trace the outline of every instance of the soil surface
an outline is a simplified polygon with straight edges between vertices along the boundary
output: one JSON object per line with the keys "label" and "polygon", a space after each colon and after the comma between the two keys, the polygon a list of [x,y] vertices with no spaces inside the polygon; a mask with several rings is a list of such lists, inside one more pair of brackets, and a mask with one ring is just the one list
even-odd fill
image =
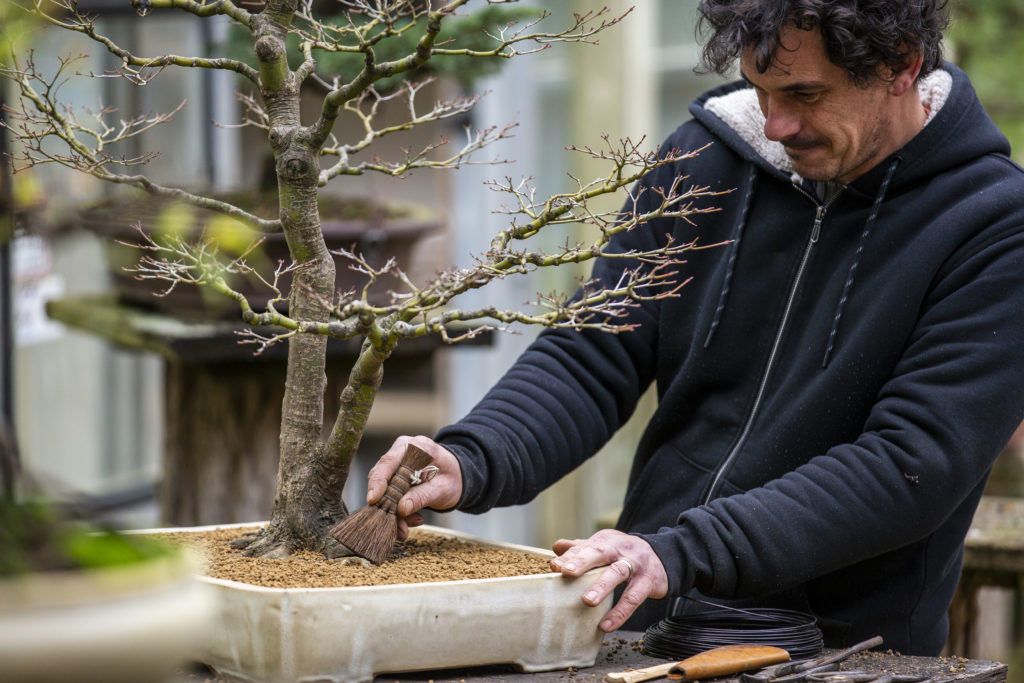
{"label": "soil surface", "polygon": [[284,559],[252,558],[243,555],[229,546],[230,541],[259,529],[234,527],[209,531],[168,534],[168,538],[198,547],[205,557],[205,575],[261,586],[280,588],[369,586],[517,576],[550,573],[548,558],[530,553],[467,543],[460,540],[420,530],[412,530],[409,539],[396,545],[391,557],[379,566],[358,558],[326,559],[320,553],[301,552]]}

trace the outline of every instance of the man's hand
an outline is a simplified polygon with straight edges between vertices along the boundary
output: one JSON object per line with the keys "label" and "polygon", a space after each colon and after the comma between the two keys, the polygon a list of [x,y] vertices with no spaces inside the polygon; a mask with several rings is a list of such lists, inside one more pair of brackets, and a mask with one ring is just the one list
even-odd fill
{"label": "man's hand", "polygon": [[368,474],[367,504],[374,504],[386,490],[391,477],[398,469],[405,453],[407,444],[411,443],[433,456],[433,464],[439,471],[430,479],[411,487],[398,503],[399,530],[398,539],[407,539],[409,528],[423,524],[425,519],[417,512],[426,507],[438,510],[450,509],[458,503],[462,492],[461,469],[456,458],[451,452],[424,436],[400,436]]}
{"label": "man's hand", "polygon": [[601,566],[608,566],[599,578],[583,595],[583,602],[591,606],[599,605],[620,583],[627,583],[619,600],[600,623],[600,628],[606,632],[611,632],[621,627],[646,598],[663,598],[668,592],[668,578],[661,561],[648,543],[641,538],[613,530],[603,530],[584,540],[572,540],[560,539],[554,543],[553,550],[558,556],[550,561],[552,569],[568,576],[576,577],[593,568]]}

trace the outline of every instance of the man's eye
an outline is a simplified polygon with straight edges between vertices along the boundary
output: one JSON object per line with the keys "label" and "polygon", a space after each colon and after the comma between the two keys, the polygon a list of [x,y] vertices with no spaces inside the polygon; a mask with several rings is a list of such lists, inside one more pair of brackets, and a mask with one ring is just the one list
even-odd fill
{"label": "man's eye", "polygon": [[805,92],[797,91],[793,93],[796,98],[800,101],[806,103],[812,103],[816,101],[820,98],[820,93],[816,92]]}

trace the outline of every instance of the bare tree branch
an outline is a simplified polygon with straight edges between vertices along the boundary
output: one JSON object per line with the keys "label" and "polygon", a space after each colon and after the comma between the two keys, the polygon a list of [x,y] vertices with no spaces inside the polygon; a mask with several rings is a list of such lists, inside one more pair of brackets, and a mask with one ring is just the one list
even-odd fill
{"label": "bare tree branch", "polygon": [[[663,165],[695,158],[702,150],[683,152],[673,150],[662,156],[658,150],[646,153],[640,151],[644,139],[634,143],[628,139],[621,140],[616,148],[612,146],[608,137],[604,135],[609,150],[596,152],[590,149],[570,147],[570,151],[577,151],[611,163],[612,169],[607,176],[585,183],[578,181],[578,189],[571,193],[556,194],[541,202],[535,202],[535,192],[525,183],[514,184],[508,177],[503,184],[491,183],[492,189],[511,194],[516,201],[516,208],[509,208],[502,211],[513,216],[512,227],[499,233],[491,242],[492,249],[499,252],[505,249],[512,240],[521,240],[532,236],[545,226],[552,223],[594,223],[607,230],[609,225],[618,225],[613,230],[618,232],[629,228],[613,214],[602,219],[581,210],[587,202],[600,196],[613,193],[636,182],[651,171]],[[681,179],[676,179],[676,183],[671,189],[671,204],[661,207],[667,209],[690,197],[711,195],[707,188],[693,189],[682,195],[677,193]],[[529,221],[522,225],[517,221],[523,216]]]}
{"label": "bare tree branch", "polygon": [[245,113],[241,123],[233,124],[222,123],[214,121],[213,125],[223,128],[236,128],[253,127],[269,131],[270,127],[269,117],[264,109],[260,104],[255,96],[246,93],[236,92],[235,99],[242,104]]}
{"label": "bare tree branch", "polygon": [[56,73],[49,79],[39,73],[30,54],[24,66],[13,56],[9,66],[0,64],[0,75],[16,83],[21,95],[18,109],[6,107],[11,121],[1,123],[22,145],[21,151],[13,156],[15,170],[19,170],[36,165],[55,163],[82,172],[111,183],[134,186],[155,195],[177,199],[199,207],[222,213],[264,232],[280,232],[280,221],[260,218],[229,203],[160,184],[143,175],[119,173],[111,169],[116,166],[136,166],[150,161],[156,155],[151,153],[134,157],[114,156],[108,149],[172,119],[185,103],[169,113],[137,116],[131,119],[122,119],[116,127],[104,121],[117,111],[101,104],[97,110],[83,110],[85,115],[92,122],[89,126],[73,107],[60,104],[59,91],[65,80],[65,74],[73,64],[84,57],[61,58]]}
{"label": "bare tree branch", "polygon": [[[619,23],[633,10],[632,6],[621,15],[609,17],[610,11],[606,6],[598,10],[574,14],[574,24],[562,31],[552,32],[531,31],[535,26],[551,15],[546,10],[536,19],[520,27],[514,25],[506,27],[493,34],[489,34],[495,41],[495,46],[489,50],[475,50],[436,48],[432,51],[434,55],[464,56],[478,58],[493,57],[510,58],[521,55],[534,53],[547,48],[556,43],[565,42],[588,43],[596,44],[595,35]],[[536,46],[525,50],[515,47],[525,43],[532,43]]]}
{"label": "bare tree branch", "polygon": [[251,25],[251,14],[228,0],[213,0],[209,2],[196,2],[192,0],[132,0],[132,6],[143,16],[153,9],[180,9],[203,18],[219,15],[224,15],[247,27]]}
{"label": "bare tree branch", "polygon": [[[225,258],[214,242],[203,235],[193,241],[174,235],[157,238],[136,225],[140,238],[138,244],[120,243],[140,250],[142,254],[136,265],[124,269],[138,279],[163,283],[155,296],[166,297],[181,285],[207,286],[239,304],[241,319],[248,324],[263,328],[277,328],[283,332],[264,332],[250,329],[239,332],[240,343],[257,345],[257,355],[269,347],[298,334],[311,334],[346,339],[365,334],[388,309],[370,306],[365,301],[369,285],[363,288],[362,299],[354,299],[354,293],[350,293],[344,320],[323,323],[295,319],[278,311],[277,306],[288,302],[288,293],[283,290],[281,283],[284,276],[293,274],[302,268],[301,264],[280,262],[271,278],[266,278],[248,264],[248,258],[263,242],[258,239],[237,257]],[[254,276],[265,286],[268,294],[262,312],[257,312],[247,296],[230,285],[231,276]],[[357,254],[348,254],[373,281],[395,267],[393,262],[384,269],[374,269]],[[333,301],[321,301],[326,310],[336,306]]]}
{"label": "bare tree branch", "polygon": [[[234,71],[255,82],[257,72],[243,62],[225,58],[213,59],[175,55],[165,55],[153,57],[138,56],[125,49],[97,30],[94,18],[80,10],[78,0],[32,0],[34,13],[54,26],[82,34],[101,44],[121,61],[121,67],[111,75],[118,75],[138,85],[145,85],[166,66],[215,69]],[[206,9],[221,5],[234,9],[237,19],[243,23],[248,23],[248,13],[238,9],[225,0],[210,5],[200,5],[196,3],[179,3],[193,5],[204,10],[200,16],[210,16],[216,14],[228,14],[228,11],[215,11]],[[151,6],[150,0],[134,0],[133,5],[138,8]]]}
{"label": "bare tree branch", "polygon": [[[337,162],[321,172],[320,181],[321,187],[339,175],[360,175],[368,171],[378,172],[400,177],[417,168],[457,168],[464,164],[479,163],[470,161],[471,155],[494,142],[509,137],[517,124],[511,123],[500,129],[493,127],[476,131],[467,128],[465,144],[455,154],[443,159],[434,159],[430,156],[436,150],[450,143],[444,138],[415,152],[405,150],[405,157],[399,161],[386,162],[378,158],[360,163],[351,163],[352,156],[370,147],[378,140],[388,135],[411,130],[417,126],[460,116],[470,111],[479,100],[480,95],[436,102],[430,110],[421,113],[417,104],[417,94],[435,79],[428,79],[419,83],[405,82],[400,90],[384,96],[374,88],[368,88],[358,99],[345,103],[344,109],[359,119],[364,134],[359,140],[348,144],[335,143],[322,149],[321,155],[339,157]],[[403,123],[375,128],[375,120],[383,103],[393,102],[404,98],[407,117]],[[495,159],[484,163],[505,163],[503,159]]]}
{"label": "bare tree branch", "polygon": [[[612,162],[613,169],[607,176],[588,183],[579,183],[578,189],[538,204],[528,183],[505,183],[497,188],[514,196],[517,208],[506,211],[514,216],[526,216],[531,222],[502,232],[472,268],[442,272],[434,281],[418,289],[391,263],[374,270],[357,255],[344,251],[336,252],[357,264],[353,267],[368,278],[362,292],[341,296],[331,312],[340,321],[365,316],[394,319],[389,332],[400,337],[415,337],[444,332],[453,323],[487,319],[500,323],[519,323],[578,329],[598,329],[611,332],[622,332],[630,327],[614,321],[640,302],[676,296],[686,281],[676,280],[676,272],[686,252],[720,245],[699,245],[694,241],[678,245],[669,237],[661,247],[646,251],[613,252],[607,249],[614,234],[636,229],[658,218],[670,218],[690,221],[692,216],[717,210],[696,205],[698,201],[723,194],[698,186],[681,189],[686,177],[677,177],[669,188],[629,190],[625,211],[593,212],[588,203],[598,196],[623,189],[656,168],[695,158],[699,152],[641,153],[640,144],[625,140],[602,151],[576,150]],[[635,261],[640,265],[625,270],[622,279],[610,287],[594,282],[583,283],[580,296],[572,301],[552,295],[539,296],[537,304],[548,311],[534,314],[488,307],[473,311],[447,310],[448,304],[459,295],[510,275],[528,273],[540,268],[588,261],[600,257]],[[512,243],[529,239],[547,226],[578,222],[595,228],[599,235],[589,244],[566,245],[557,253],[511,248]],[[368,303],[369,289],[388,274],[398,277],[405,291],[393,294],[393,304],[376,306]],[[647,202],[648,210],[639,210],[641,198],[652,192],[657,199]],[[501,329],[488,323],[483,329]]]}
{"label": "bare tree branch", "polygon": [[310,42],[305,41],[299,46],[303,54],[304,61],[296,71],[296,78],[300,83],[310,76],[314,71],[316,63],[312,54],[312,47]]}
{"label": "bare tree branch", "polygon": [[[417,28],[418,20],[427,14],[426,4],[409,0],[399,0],[385,3],[340,0],[339,4],[346,8],[347,23],[343,26],[337,26],[320,21],[304,8],[296,14],[307,26],[292,26],[291,31],[310,43],[314,49],[330,52],[360,53],[386,40],[400,36]],[[351,15],[366,18],[359,22],[353,21]]]}
{"label": "bare tree branch", "polygon": [[[368,24],[357,28],[353,25],[348,35],[356,34],[358,41],[356,45],[322,41],[311,35],[305,35],[312,47],[328,51],[361,52],[365,58],[364,68],[352,81],[331,91],[324,99],[320,120],[313,127],[315,139],[325,140],[345,103],[358,97],[378,79],[409,71],[423,65],[432,57],[440,55],[485,58],[503,57],[508,58],[544,49],[557,42],[594,42],[597,34],[618,23],[632,10],[610,18],[608,8],[574,15],[574,23],[565,30],[554,32],[533,31],[538,23],[550,15],[545,11],[535,20],[517,28],[513,25],[501,29],[491,37],[495,40],[495,47],[490,50],[474,50],[439,47],[435,43],[444,19],[453,14],[469,0],[454,0],[426,15],[426,27],[414,52],[403,59],[380,63],[376,61],[372,41],[401,31],[394,25],[397,17],[416,13],[410,7],[412,3],[403,1],[388,3],[356,2],[352,7],[372,18]],[[388,28],[372,39],[368,38],[369,26],[376,28],[382,25]],[[537,47],[527,50],[518,49],[517,45],[530,43]]]}
{"label": "bare tree branch", "polygon": [[[371,44],[362,43],[365,62],[363,70],[349,83],[328,93],[324,99],[320,118],[312,128],[314,139],[325,140],[330,133],[339,112],[346,102],[357,97],[374,82],[382,78],[409,71],[426,63],[433,54],[432,49],[435,41],[441,30],[443,19],[455,13],[458,8],[466,4],[470,0],[451,0],[450,2],[426,15],[426,28],[419,40],[415,51],[403,59],[377,64]],[[396,3],[380,3],[382,7],[401,6],[408,3],[401,0]],[[386,15],[383,20],[389,20]]]}

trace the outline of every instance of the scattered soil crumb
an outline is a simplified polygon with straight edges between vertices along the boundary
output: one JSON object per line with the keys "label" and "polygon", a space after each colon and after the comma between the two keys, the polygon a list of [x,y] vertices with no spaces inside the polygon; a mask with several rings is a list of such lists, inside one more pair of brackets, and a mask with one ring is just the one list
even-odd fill
{"label": "scattered soil crumb", "polygon": [[324,557],[318,553],[303,551],[284,559],[256,558],[247,557],[229,546],[230,541],[260,529],[235,527],[201,532],[180,532],[166,535],[172,540],[187,543],[200,549],[205,559],[204,573],[210,577],[230,580],[266,587],[280,588],[369,586],[517,576],[550,573],[548,558],[540,555],[474,544],[422,530],[412,530],[408,539],[397,546],[389,560],[378,566],[347,564]]}
{"label": "scattered soil crumb", "polygon": [[940,661],[944,663],[950,673],[959,673],[964,671],[969,660],[961,656],[955,655],[940,657]]}

